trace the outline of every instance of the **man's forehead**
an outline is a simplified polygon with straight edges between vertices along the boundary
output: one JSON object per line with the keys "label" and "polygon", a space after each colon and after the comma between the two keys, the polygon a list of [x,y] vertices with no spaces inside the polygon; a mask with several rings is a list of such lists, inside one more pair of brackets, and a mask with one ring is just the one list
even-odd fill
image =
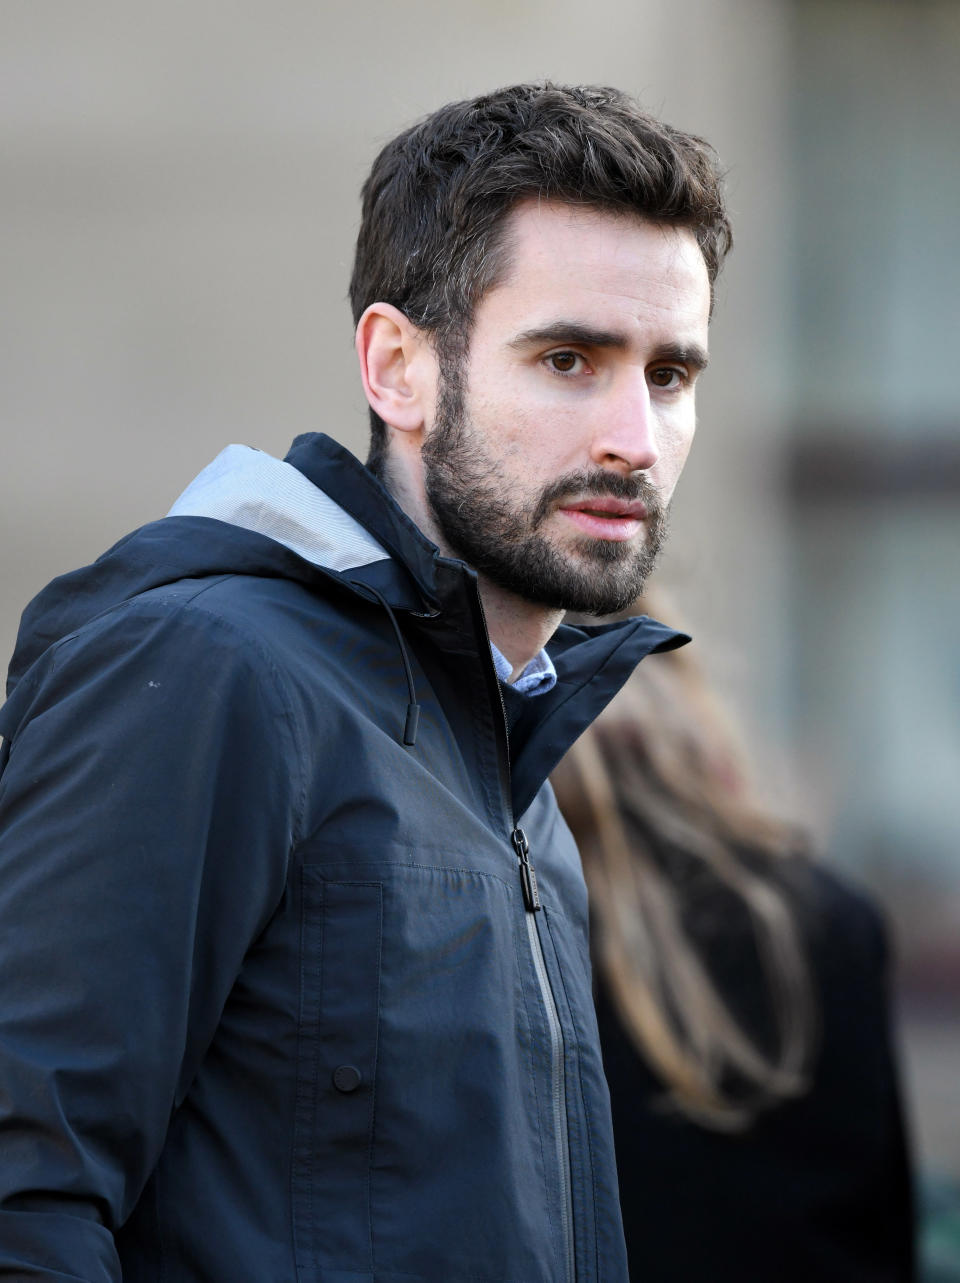
{"label": "man's forehead", "polygon": [[506,217],[504,237],[506,244],[515,247],[530,242],[535,244],[545,238],[584,241],[599,245],[619,243],[636,233],[657,234],[669,240],[684,239],[696,246],[696,239],[692,231],[678,223],[651,218],[635,211],[596,206],[588,203],[534,197],[525,197],[517,202]]}
{"label": "man's forehead", "polygon": [[511,214],[501,272],[478,309],[505,322],[512,313],[517,317],[517,331],[542,328],[563,317],[586,326],[613,328],[610,317],[618,317],[625,336],[631,319],[661,314],[673,325],[688,327],[699,335],[709,313],[710,289],[705,261],[693,233],[686,228],[596,208],[553,201],[524,200]]}

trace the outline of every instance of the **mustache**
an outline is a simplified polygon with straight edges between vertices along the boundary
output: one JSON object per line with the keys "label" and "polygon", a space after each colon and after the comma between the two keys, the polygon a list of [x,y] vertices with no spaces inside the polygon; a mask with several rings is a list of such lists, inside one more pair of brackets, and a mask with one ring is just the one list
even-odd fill
{"label": "mustache", "polygon": [[626,476],[601,470],[572,473],[560,478],[547,487],[541,494],[533,514],[532,524],[535,528],[548,514],[557,501],[568,498],[593,495],[611,497],[628,502],[642,502],[646,508],[651,524],[656,524],[664,518],[664,504],[659,490],[642,473]]}

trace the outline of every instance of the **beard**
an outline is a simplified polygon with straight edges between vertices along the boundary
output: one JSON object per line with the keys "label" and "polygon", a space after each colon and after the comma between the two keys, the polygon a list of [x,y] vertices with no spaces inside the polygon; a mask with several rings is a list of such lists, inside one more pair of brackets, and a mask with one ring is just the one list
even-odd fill
{"label": "beard", "polygon": [[[567,474],[543,489],[532,503],[517,505],[503,483],[498,459],[493,458],[467,416],[465,392],[456,371],[441,372],[435,423],[421,450],[426,494],[435,521],[450,549],[495,585],[525,600],[556,609],[595,615],[612,614],[626,609],[641,593],[667,535],[667,509],[656,487],[640,474],[626,476],[598,469]],[[540,529],[562,499],[601,495],[645,504],[645,538],[639,543],[581,536],[558,547]]]}

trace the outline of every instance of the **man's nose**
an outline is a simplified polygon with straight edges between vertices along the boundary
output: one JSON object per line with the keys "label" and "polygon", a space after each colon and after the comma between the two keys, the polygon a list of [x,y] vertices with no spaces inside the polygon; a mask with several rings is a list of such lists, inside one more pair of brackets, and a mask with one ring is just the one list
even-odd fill
{"label": "man's nose", "polygon": [[591,445],[591,459],[598,466],[627,475],[633,472],[650,470],[657,461],[660,453],[656,435],[649,388],[644,371],[638,376],[624,381],[599,409],[600,417]]}

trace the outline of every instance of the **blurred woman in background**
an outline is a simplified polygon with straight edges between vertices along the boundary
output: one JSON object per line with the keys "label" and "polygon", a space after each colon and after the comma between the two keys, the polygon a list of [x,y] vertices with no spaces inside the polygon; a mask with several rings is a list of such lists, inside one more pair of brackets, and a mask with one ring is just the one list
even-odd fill
{"label": "blurred woman in background", "polygon": [[914,1278],[911,1180],[889,1024],[887,939],[883,921],[869,900],[806,858],[800,834],[762,814],[751,798],[734,739],[693,659],[683,650],[650,657],[553,774],[558,800],[581,851],[590,894],[599,1024],[611,1096],[631,1278],[656,1283],[907,1283]]}

